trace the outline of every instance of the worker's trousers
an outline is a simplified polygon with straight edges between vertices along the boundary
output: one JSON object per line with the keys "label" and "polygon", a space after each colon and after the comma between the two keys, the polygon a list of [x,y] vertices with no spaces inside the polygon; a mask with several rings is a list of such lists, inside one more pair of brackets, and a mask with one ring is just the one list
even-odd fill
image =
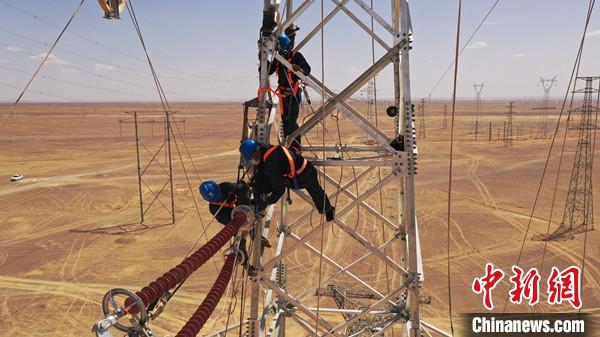
{"label": "worker's trousers", "polygon": [[[296,95],[290,94],[283,99],[282,111],[283,115],[282,117],[283,125],[283,133],[286,138],[296,130],[299,128],[298,121],[299,114],[301,102],[302,93],[300,89]],[[294,139],[296,140],[290,144],[296,148],[301,149],[301,136],[299,136]]]}
{"label": "worker's trousers", "polygon": [[305,189],[308,193],[313,201],[316,208],[320,214],[324,214],[324,210],[327,211],[332,207],[329,199],[322,187],[320,185],[318,179],[317,171],[311,162],[308,162],[305,169],[297,178],[293,179],[291,189]]}

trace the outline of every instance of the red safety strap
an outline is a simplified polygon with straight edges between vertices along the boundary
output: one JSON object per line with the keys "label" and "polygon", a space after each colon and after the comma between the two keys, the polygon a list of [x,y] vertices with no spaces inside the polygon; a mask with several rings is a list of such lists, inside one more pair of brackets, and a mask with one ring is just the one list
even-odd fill
{"label": "red safety strap", "polygon": [[263,156],[263,162],[267,160],[267,159],[277,148],[281,148],[284,152],[288,160],[290,168],[290,174],[284,174],[285,177],[292,179],[299,175],[303,172],[307,165],[308,162],[305,158],[300,168],[296,171],[294,159],[291,154],[287,148],[282,146],[273,146],[267,150],[267,151]]}
{"label": "red safety strap", "polygon": [[[297,95],[298,91],[300,87],[300,83],[301,83],[300,79],[297,79],[293,86],[292,91],[294,95]],[[291,69],[287,69],[287,79],[289,84],[294,83],[292,82],[293,76],[292,78],[293,72],[293,68]],[[292,54],[292,55],[288,60],[288,62],[292,63],[292,58],[296,54],[295,50]]]}
{"label": "red safety strap", "polygon": [[260,93],[264,92],[268,92],[272,93],[277,96],[280,103],[278,106],[279,106],[279,110],[281,115],[283,115],[283,106],[282,102],[286,95],[281,94],[280,89],[281,88],[277,88],[277,90],[274,90],[269,87],[270,88],[259,88],[258,91],[257,98],[260,102]]}
{"label": "red safety strap", "polygon": [[211,205],[221,206],[226,207],[235,208],[236,206],[236,205],[235,201],[231,203],[223,202],[210,202]]}
{"label": "red safety strap", "polygon": [[[297,79],[294,84],[292,88],[292,92],[295,96],[298,93],[301,83],[300,79]],[[292,80],[293,70],[291,69],[286,69],[286,75],[288,82],[290,85],[294,82]],[[287,61],[291,63],[292,61],[293,55],[294,57],[296,53],[294,50],[291,57],[287,59],[289,60]],[[278,63],[276,66],[276,72],[278,75],[279,71],[279,68],[280,64]],[[280,87],[276,90],[284,89],[288,89],[288,87]]]}
{"label": "red safety strap", "polygon": [[233,192],[230,192],[225,200],[229,199],[232,195],[234,196],[234,200],[233,201],[229,203],[224,201],[218,202],[209,202],[209,204],[219,206],[234,208],[236,207],[237,197]]}

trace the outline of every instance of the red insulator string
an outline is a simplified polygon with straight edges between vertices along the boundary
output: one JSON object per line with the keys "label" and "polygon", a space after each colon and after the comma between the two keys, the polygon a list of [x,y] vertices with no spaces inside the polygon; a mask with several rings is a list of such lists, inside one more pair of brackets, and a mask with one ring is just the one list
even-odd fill
{"label": "red insulator string", "polygon": [[[246,222],[246,217],[242,212],[237,212],[230,223],[226,226],[210,240],[193,254],[186,258],[178,265],[161,276],[140,291],[135,293],[143,302],[145,306],[155,302],[169,290],[173,288],[178,284],[182,282],[190,275],[204,264],[226,244],[238,231]],[[128,298],[125,303],[125,307],[130,307],[128,311],[133,314],[137,314],[138,308],[132,304],[132,300]]]}
{"label": "red insulator string", "polygon": [[192,337],[196,336],[207,321],[221,299],[226,289],[231,278],[233,268],[236,256],[235,254],[230,254],[227,258],[214,284],[204,300],[195,312],[184,326],[175,337]]}

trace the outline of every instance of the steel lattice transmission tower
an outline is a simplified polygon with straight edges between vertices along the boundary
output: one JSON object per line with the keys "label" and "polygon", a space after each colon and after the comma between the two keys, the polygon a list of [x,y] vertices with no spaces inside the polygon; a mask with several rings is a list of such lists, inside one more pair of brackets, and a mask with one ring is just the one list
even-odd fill
{"label": "steel lattice transmission tower", "polygon": [[[372,326],[373,335],[388,336],[395,329],[396,336],[417,337],[424,335],[451,336],[422,318],[420,306],[423,302],[420,291],[424,278],[415,205],[415,183],[417,151],[411,95],[409,57],[413,37],[408,2],[404,0],[389,0],[391,18],[385,18],[363,0],[353,0],[358,6],[347,6],[349,0],[332,0],[337,5],[314,27],[303,27],[303,39],[295,42],[295,51],[301,50],[337,15],[346,15],[380,47],[374,61],[364,66],[364,71],[336,93],[315,77],[293,71],[312,92],[323,97],[312,99],[316,109],[284,142],[289,143],[297,136],[313,137],[316,125],[326,126],[332,112],[339,111],[355,127],[366,133],[373,141],[373,145],[342,145],[337,141],[323,138],[324,145],[303,147],[303,153],[318,169],[330,199],[337,200],[336,219],[330,223],[313,216],[312,201],[303,191],[294,190],[294,213],[288,213],[287,195],[283,196],[278,205],[269,207],[264,214],[255,214],[246,303],[250,303],[242,321],[207,336],[219,336],[243,324],[247,337],[308,335],[347,336],[346,329],[381,310],[387,310],[385,319]],[[249,136],[264,144],[271,144],[271,130],[279,114],[275,101],[271,99],[267,62],[274,57],[291,72],[293,66],[276,51],[277,36],[293,22],[297,23],[316,0],[306,0],[293,5],[291,0],[280,6],[280,0],[265,0],[259,45],[260,67],[258,102],[255,120],[249,122],[251,129]],[[353,106],[352,96],[386,68],[393,72],[394,103],[386,111],[394,120],[394,132],[388,135]],[[345,311],[346,317],[342,317],[330,298],[318,294],[317,290],[338,281],[371,294],[373,298],[367,306]],[[330,250],[319,242],[334,243],[342,240],[353,252]],[[277,236],[277,244],[263,255],[262,236]],[[388,270],[391,276],[387,285],[367,270]],[[367,15],[379,26],[374,30],[359,18]],[[368,220],[352,225],[359,208]],[[403,139],[401,148],[390,145],[392,139]],[[307,263],[313,272],[319,266],[319,276],[307,273]],[[344,234],[342,239],[332,236],[334,229]],[[380,193],[384,196],[386,206],[378,202]],[[331,160],[331,155],[341,151],[342,156]],[[297,204],[309,206],[302,211]],[[357,183],[361,186],[359,191],[353,188]],[[285,7],[286,15],[281,15]]]}
{"label": "steel lattice transmission tower", "polygon": [[[374,80],[370,80],[367,84],[366,88],[362,89],[360,94],[366,97],[367,108],[366,106],[365,117],[371,124],[375,124],[375,116],[376,110],[375,103],[376,105],[375,98],[375,84]],[[366,134],[365,134],[367,143],[371,138]]]}
{"label": "steel lattice transmission tower", "polygon": [[478,140],[479,122],[481,103],[481,94],[483,90],[484,86],[484,82],[483,82],[479,84],[473,82],[473,87],[476,95],[475,108],[475,127],[474,125],[475,133],[475,141],[477,141]]}
{"label": "steel lattice transmission tower", "polygon": [[418,107],[419,123],[419,130],[418,135],[419,139],[425,139],[426,137],[425,113],[425,99],[423,98],[420,103]]}
{"label": "steel lattice transmission tower", "polygon": [[585,88],[578,90],[574,90],[573,94],[583,94],[583,105],[570,111],[580,113],[581,117],[578,129],[578,139],[565,207],[562,220],[560,226],[552,233],[544,238],[546,241],[572,238],[577,234],[594,229],[593,210],[593,198],[592,179],[594,140],[592,129],[594,129],[592,120],[597,114],[598,108],[596,104],[598,97],[598,90],[593,88],[593,83],[600,78],[600,77],[578,77],[577,81],[585,81]]}
{"label": "steel lattice transmission tower", "polygon": [[557,84],[556,76],[548,79],[541,77],[540,78],[537,85],[543,87],[544,93],[541,106],[538,108],[533,108],[533,110],[542,110],[542,115],[540,118],[540,122],[538,131],[537,138],[547,138],[549,125],[549,111],[554,109],[554,107],[550,107],[550,96],[551,88]]}
{"label": "steel lattice transmission tower", "polygon": [[514,104],[515,102],[512,101],[508,103],[508,109],[506,113],[505,121],[504,142],[504,146],[507,147],[512,147],[513,145],[513,118],[514,110],[513,112]]}

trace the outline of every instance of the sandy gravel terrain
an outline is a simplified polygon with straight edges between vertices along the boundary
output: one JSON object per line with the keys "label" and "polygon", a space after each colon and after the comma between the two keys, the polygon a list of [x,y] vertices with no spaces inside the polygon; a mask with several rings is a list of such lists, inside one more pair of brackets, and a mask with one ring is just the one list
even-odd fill
{"label": "sandy gravel terrain", "polygon": [[[147,215],[146,227],[139,226],[139,213],[133,124],[118,123],[128,118],[123,111],[156,109],[150,104],[120,104],[22,105],[0,128],[0,336],[90,336],[90,328],[101,316],[100,300],[109,288],[124,287],[137,290],[178,263],[198,239],[203,242],[221,228],[211,223],[204,237],[199,237],[210,219],[205,202],[197,195],[197,187],[203,179],[228,180],[236,179],[242,110],[239,103],[176,104],[176,120],[185,119],[185,135],[181,121],[173,145],[174,194],[176,205],[176,224],[163,226],[170,219],[159,203],[170,203],[165,193]],[[547,243],[530,240],[533,235],[547,232],[562,138],[557,139],[557,150],[552,153],[534,216],[530,216],[551,140],[536,137],[539,117],[531,109],[535,102],[517,102],[514,123],[514,146],[508,149],[497,136],[502,133],[505,102],[486,102],[482,109],[479,141],[473,141],[473,102],[460,102],[456,118],[451,246],[454,313],[482,312],[481,297],[470,290],[473,278],[482,276],[486,262],[491,262],[508,273],[523,247],[521,267],[539,267],[545,250],[542,280],[546,279],[552,266],[582,265],[583,234],[572,240]],[[420,161],[416,184],[417,211],[425,270],[424,294],[432,297],[432,304],[423,305],[423,318],[448,329],[446,250],[449,130],[443,128],[442,102],[431,102],[426,109],[426,137],[419,140]],[[220,254],[193,275],[152,326],[157,336],[174,335],[191,315],[214,280],[223,258]],[[317,298],[307,285],[336,271],[326,261],[319,269],[319,256],[302,247],[288,258],[288,290],[296,295],[304,293],[307,304],[317,306]],[[598,230],[588,233],[582,296],[585,311],[600,315],[600,235]],[[323,253],[346,265],[367,251],[355,240],[334,224],[323,226]],[[342,220],[378,246],[395,234],[363,209],[343,216]],[[388,284],[400,283],[399,274],[372,256],[350,270],[384,292]],[[577,134],[571,129],[568,134],[550,230],[557,228],[562,216]],[[343,144],[362,144],[365,136],[340,117],[338,136],[335,119],[327,118],[327,142],[341,140]],[[161,145],[160,117],[155,117],[154,132],[149,122],[140,126],[140,136],[149,152],[142,148],[142,163]],[[392,183],[380,194],[375,194],[366,200],[374,209],[382,208],[391,221],[398,218],[391,198],[398,192]],[[215,330],[225,324],[230,296],[219,306],[204,331]],[[380,180],[376,169],[347,190],[361,193]],[[496,311],[502,312],[510,284],[507,277],[495,291]],[[148,185],[157,190],[163,185],[162,168],[154,165],[148,171]],[[537,312],[570,311],[568,306],[549,306],[542,286],[542,303],[535,308]],[[290,219],[311,209],[296,195],[290,208]],[[328,167],[327,173],[346,182],[365,168],[342,172]],[[298,225],[296,233],[303,237],[320,220],[316,212],[311,219]],[[389,135],[394,126],[383,112],[378,121]],[[238,322],[242,294],[237,294],[232,322]],[[506,312],[532,311],[528,306],[508,304]],[[401,257],[397,242],[385,249],[392,258]],[[25,179],[11,184],[10,175],[24,173]],[[339,211],[349,200],[347,196],[336,198]],[[320,306],[335,307],[333,300],[322,297]],[[320,233],[308,242],[321,248]],[[321,134],[316,133],[308,140],[321,145]],[[600,192],[595,184],[597,220]],[[335,282],[344,284],[352,279],[341,275]],[[336,192],[334,186],[326,184],[328,194]],[[330,314],[325,317],[340,322],[342,318]],[[111,227],[91,233],[85,231]],[[144,190],[149,201],[152,193]],[[269,237],[275,243],[274,230]],[[265,260],[274,252],[267,251]],[[597,164],[594,175],[600,174]]]}

